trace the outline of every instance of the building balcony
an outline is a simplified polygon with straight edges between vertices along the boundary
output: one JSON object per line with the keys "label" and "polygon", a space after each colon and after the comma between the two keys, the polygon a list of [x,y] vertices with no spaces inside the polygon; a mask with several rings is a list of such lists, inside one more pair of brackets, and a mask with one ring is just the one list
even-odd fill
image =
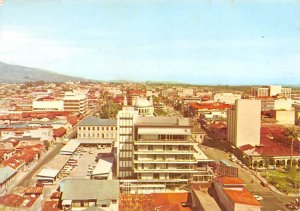
{"label": "building balcony", "polygon": [[175,168],[161,169],[148,169],[134,168],[134,173],[199,173],[199,171],[195,169],[179,169]]}
{"label": "building balcony", "polygon": [[148,159],[142,160],[144,159],[140,159],[138,160],[134,160],[134,163],[166,163],[183,164],[197,164],[197,160],[193,159],[175,159],[177,160],[173,159]]}
{"label": "building balcony", "polygon": [[192,155],[196,152],[194,152],[191,150],[186,151],[182,150],[134,150],[134,154],[155,154],[153,155],[158,154],[158,155],[161,154],[181,154]]}
{"label": "building balcony", "polygon": [[193,139],[183,140],[171,140],[163,139],[165,140],[155,139],[139,139],[134,141],[134,145],[175,145],[180,146],[178,145],[190,146],[197,145],[197,144]]}

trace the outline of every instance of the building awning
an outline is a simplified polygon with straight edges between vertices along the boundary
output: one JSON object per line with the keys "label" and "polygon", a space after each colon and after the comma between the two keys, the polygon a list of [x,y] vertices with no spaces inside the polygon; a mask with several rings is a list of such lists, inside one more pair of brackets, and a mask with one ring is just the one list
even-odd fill
{"label": "building awning", "polygon": [[143,135],[148,135],[155,134],[162,135],[166,134],[179,135],[191,135],[191,131],[190,129],[182,128],[138,128],[138,134]]}
{"label": "building awning", "polygon": [[37,174],[38,179],[39,178],[44,178],[42,177],[47,178],[55,178],[59,172],[59,170],[47,168],[43,169]]}

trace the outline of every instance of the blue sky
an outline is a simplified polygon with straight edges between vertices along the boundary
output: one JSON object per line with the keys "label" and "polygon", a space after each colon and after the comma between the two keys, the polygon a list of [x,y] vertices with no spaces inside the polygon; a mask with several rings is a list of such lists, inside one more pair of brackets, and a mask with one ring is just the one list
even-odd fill
{"label": "blue sky", "polygon": [[166,0],[109,0],[105,1],[97,0],[7,0],[0,8],[0,61],[27,66],[47,69],[66,74],[101,80],[110,80],[123,79],[140,81],[176,81],[197,84],[300,84],[300,2],[296,0],[284,1],[275,0],[247,1],[180,0],[176,1]]}

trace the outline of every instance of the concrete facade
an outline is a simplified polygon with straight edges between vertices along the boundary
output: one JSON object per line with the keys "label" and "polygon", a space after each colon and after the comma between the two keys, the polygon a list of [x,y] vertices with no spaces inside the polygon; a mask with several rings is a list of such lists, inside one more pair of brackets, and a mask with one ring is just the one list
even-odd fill
{"label": "concrete facade", "polygon": [[228,122],[227,140],[232,144],[237,147],[244,146],[242,145],[250,144],[254,146],[260,144],[260,140],[261,110],[261,100],[253,100],[244,99],[240,100],[236,100],[235,104],[235,108],[228,110],[228,117],[227,124]]}

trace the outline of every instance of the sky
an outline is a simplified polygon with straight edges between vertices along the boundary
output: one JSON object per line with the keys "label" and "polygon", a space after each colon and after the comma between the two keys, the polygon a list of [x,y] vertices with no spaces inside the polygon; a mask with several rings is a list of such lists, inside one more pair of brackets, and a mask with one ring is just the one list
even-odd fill
{"label": "sky", "polygon": [[254,1],[246,0],[175,0],[92,0],[4,0],[4,4],[0,5],[0,61],[8,63],[45,69],[65,74],[99,80],[167,81],[197,84],[233,84],[238,85],[267,84],[300,85],[300,0],[258,0]]}

